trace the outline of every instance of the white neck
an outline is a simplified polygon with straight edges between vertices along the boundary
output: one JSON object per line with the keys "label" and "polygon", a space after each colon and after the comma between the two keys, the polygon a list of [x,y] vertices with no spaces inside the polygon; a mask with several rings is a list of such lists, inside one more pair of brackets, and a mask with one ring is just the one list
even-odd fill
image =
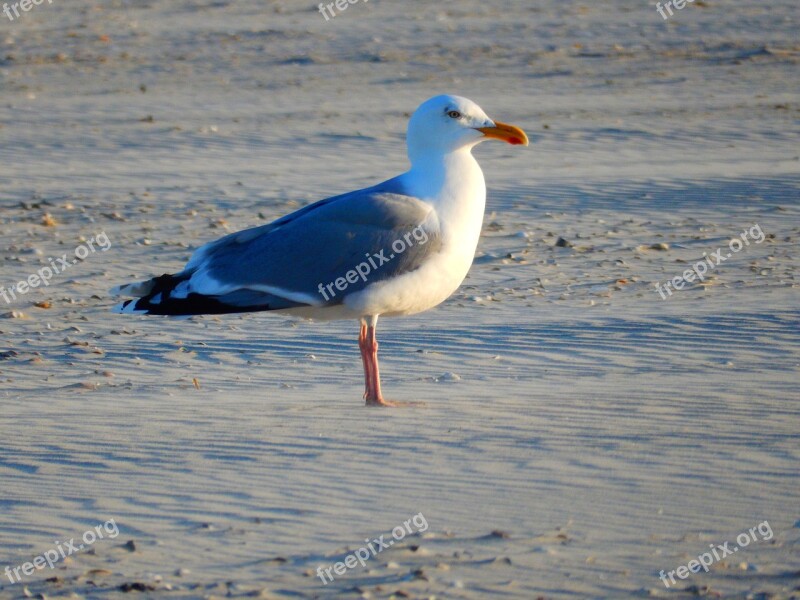
{"label": "white neck", "polygon": [[444,238],[456,237],[461,238],[458,242],[477,245],[484,213],[486,192],[485,181],[479,165],[471,153],[471,146],[466,146],[452,152],[415,156],[410,170],[402,176],[403,183],[410,194],[432,204],[437,213]]}

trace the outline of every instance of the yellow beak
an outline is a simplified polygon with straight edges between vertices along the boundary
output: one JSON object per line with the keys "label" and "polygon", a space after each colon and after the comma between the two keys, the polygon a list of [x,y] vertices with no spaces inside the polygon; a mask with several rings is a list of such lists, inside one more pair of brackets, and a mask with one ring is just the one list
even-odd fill
{"label": "yellow beak", "polygon": [[515,126],[495,121],[495,127],[480,127],[476,129],[484,134],[486,137],[501,140],[513,145],[529,145],[529,141],[527,136],[523,130]]}

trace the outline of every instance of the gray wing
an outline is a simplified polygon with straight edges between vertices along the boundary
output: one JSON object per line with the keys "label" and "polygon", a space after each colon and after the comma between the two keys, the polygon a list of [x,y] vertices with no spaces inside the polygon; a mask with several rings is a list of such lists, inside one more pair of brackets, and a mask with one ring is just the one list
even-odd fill
{"label": "gray wing", "polygon": [[[176,292],[221,296],[230,294],[247,296],[251,292],[265,293],[297,303],[318,305],[339,303],[344,296],[359,291],[368,285],[415,270],[431,255],[442,247],[437,215],[430,205],[401,191],[391,181],[375,187],[320,201],[266,225],[232,234],[198,249],[180,275],[186,278]],[[325,286],[349,275],[345,294],[338,293],[328,301],[319,291],[320,284]],[[352,271],[359,273],[357,280]]]}

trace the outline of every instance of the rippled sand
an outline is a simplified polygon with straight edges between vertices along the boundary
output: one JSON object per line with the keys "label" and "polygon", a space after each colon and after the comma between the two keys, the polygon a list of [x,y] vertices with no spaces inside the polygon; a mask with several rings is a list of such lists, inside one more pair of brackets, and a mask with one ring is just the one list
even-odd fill
{"label": "rippled sand", "polygon": [[[664,22],[651,4],[636,2],[361,2],[327,23],[311,2],[44,2],[13,22],[0,20],[0,285],[6,288],[104,232],[111,243],[11,304],[0,299],[0,598],[43,597],[490,598],[677,597],[788,598],[798,594],[800,551],[798,258],[800,177],[797,12],[794,2],[694,2]],[[363,408],[355,323],[299,323],[274,315],[206,317],[182,321],[112,315],[111,285],[179,269],[194,248],[227,232],[264,223],[318,198],[379,181],[405,169],[404,130],[408,114],[424,99],[441,91],[467,95],[500,120],[524,126],[534,143],[527,149],[485,144],[476,151],[490,188],[484,234],[470,277],[447,303],[421,316],[381,322],[384,387],[389,398],[424,401],[423,408],[385,411]],[[326,585],[315,574],[420,512],[430,526]],[[13,585],[3,573],[113,518],[121,532]],[[666,590],[658,576],[766,521],[775,533]],[[757,224],[765,235],[665,301],[654,289]]]}

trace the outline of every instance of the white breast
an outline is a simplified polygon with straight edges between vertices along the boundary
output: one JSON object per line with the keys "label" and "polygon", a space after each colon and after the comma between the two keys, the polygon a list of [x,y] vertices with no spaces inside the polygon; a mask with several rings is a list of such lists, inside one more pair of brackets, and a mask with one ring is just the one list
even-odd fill
{"label": "white breast", "polygon": [[469,151],[469,149],[443,157],[441,163],[427,164],[425,170],[416,169],[405,173],[403,182],[410,194],[432,205],[442,240],[441,252],[428,256],[425,263],[415,270],[395,278],[371,286],[346,298],[344,304],[350,309],[362,316],[383,315],[388,316],[412,314],[427,310],[439,304],[447,298],[461,285],[471,266],[480,235],[484,212],[486,191],[484,178],[481,169]]}

